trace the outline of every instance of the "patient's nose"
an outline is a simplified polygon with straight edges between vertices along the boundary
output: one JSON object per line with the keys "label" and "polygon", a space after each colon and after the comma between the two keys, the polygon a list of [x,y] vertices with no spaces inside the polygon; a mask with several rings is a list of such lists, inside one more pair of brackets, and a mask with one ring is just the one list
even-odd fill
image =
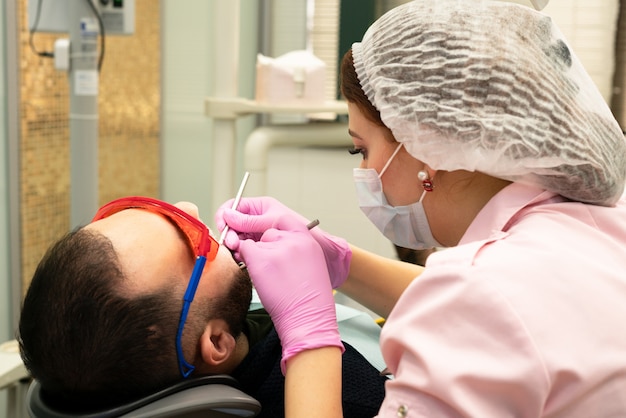
{"label": "patient's nose", "polygon": [[181,201],[173,205],[190,215],[197,219],[200,219],[199,215],[199,211],[198,206],[190,202],[185,201]]}
{"label": "patient's nose", "polygon": [[[174,205],[188,214],[194,217],[204,223],[200,217],[199,216],[199,210],[197,206],[193,203],[185,201],[182,201],[175,204]],[[206,226],[209,230],[210,236],[215,237],[212,230]]]}

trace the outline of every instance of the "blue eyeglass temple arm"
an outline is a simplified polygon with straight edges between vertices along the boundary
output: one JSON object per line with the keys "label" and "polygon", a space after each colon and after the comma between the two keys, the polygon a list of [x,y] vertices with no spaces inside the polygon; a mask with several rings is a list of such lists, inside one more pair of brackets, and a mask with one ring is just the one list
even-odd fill
{"label": "blue eyeglass temple arm", "polygon": [[176,340],[176,346],[179,369],[183,377],[186,378],[195,370],[195,366],[188,363],[184,358],[182,347],[182,335],[190,305],[193,300],[203,271],[206,261],[206,256],[198,256],[196,260],[190,280],[184,296],[184,302],[180,317]]}

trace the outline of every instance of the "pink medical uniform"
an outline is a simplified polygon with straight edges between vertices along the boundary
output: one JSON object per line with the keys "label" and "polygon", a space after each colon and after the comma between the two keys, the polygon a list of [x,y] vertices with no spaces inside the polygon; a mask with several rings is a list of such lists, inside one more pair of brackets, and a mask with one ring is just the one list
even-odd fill
{"label": "pink medical uniform", "polygon": [[382,330],[381,345],[384,358],[395,378],[387,383],[385,400],[379,413],[379,417],[466,417],[479,418],[564,417],[573,418],[626,417],[626,203],[623,199],[613,208],[571,202],[553,193],[515,183],[504,189],[491,199],[469,227],[458,246],[430,255],[425,272],[410,284],[397,303]]}

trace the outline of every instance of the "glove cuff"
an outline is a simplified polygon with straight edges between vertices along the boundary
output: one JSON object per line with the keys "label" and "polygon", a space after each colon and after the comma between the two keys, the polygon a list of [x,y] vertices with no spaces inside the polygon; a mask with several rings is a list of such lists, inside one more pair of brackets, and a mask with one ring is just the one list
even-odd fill
{"label": "glove cuff", "polygon": [[329,273],[333,290],[337,289],[344,283],[348,276],[349,272],[352,255],[351,249],[347,241],[341,238],[329,234],[321,230],[311,230],[313,236],[322,248]]}
{"label": "glove cuff", "polygon": [[286,348],[283,347],[281,363],[280,364],[283,375],[286,375],[286,364],[289,359],[298,354],[304,351],[314,349],[326,347],[340,347],[342,355],[345,351],[345,348],[341,340],[338,331],[336,336],[329,335],[322,338],[317,337],[314,341],[302,341],[302,343],[297,343]]}

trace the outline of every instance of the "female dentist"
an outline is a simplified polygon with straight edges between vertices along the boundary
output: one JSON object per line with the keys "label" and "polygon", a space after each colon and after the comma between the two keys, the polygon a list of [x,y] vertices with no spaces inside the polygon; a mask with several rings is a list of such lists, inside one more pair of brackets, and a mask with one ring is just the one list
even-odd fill
{"label": "female dentist", "polygon": [[381,350],[394,379],[389,382],[379,417],[591,417],[626,416],[626,333],[622,332],[626,309],[626,202],[621,198],[626,176],[626,140],[605,102],[556,27],[548,17],[521,5],[484,0],[417,0],[392,10],[375,22],[345,56],[341,67],[342,91],[348,102],[350,136],[362,160],[354,175],[360,207],[385,236],[398,245],[411,248],[448,247],[429,256],[425,269],[372,255],[318,229],[306,230],[307,220],[271,198],[244,198],[235,212],[228,201],[216,214],[217,228],[231,227],[225,242],[248,267],[257,290],[273,318],[283,345],[287,417],[340,416],[340,345],[330,287],[342,291],[387,318],[381,334]]}

